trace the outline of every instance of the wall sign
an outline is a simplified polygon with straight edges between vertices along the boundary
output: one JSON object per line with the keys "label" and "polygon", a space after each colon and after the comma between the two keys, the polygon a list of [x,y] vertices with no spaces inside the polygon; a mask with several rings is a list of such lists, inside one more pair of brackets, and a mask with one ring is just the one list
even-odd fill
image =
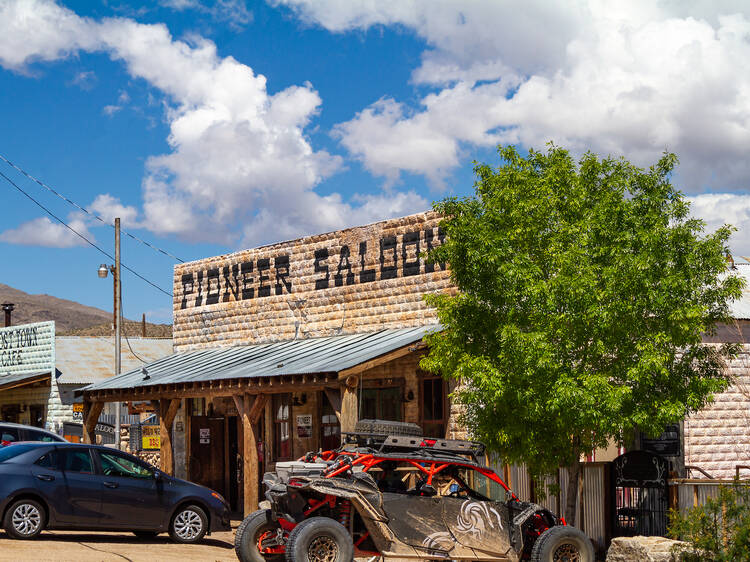
{"label": "wall sign", "polygon": [[202,444],[210,444],[210,428],[200,428],[199,431],[199,443]]}
{"label": "wall sign", "polygon": [[54,321],[37,323],[0,328],[0,375],[16,375],[51,372],[55,369],[54,339],[55,335],[55,326]]}
{"label": "wall sign", "polygon": [[303,438],[308,438],[312,436],[312,415],[297,415],[296,418],[297,433],[298,437]]}

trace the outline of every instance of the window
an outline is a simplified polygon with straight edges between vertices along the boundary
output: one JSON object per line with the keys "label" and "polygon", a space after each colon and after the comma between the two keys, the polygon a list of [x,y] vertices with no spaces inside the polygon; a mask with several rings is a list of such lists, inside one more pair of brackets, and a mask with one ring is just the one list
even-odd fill
{"label": "window", "polygon": [[292,443],[291,426],[292,394],[276,394],[273,398],[274,428],[274,453],[277,460],[291,460],[293,455]]}
{"label": "window", "polygon": [[10,447],[5,447],[0,450],[0,463],[20,455],[29,451],[38,446],[33,444],[20,444]]}
{"label": "window", "polygon": [[58,461],[58,457],[57,452],[53,450],[41,456],[34,464],[39,467],[46,468],[52,470],[59,470]]}
{"label": "window", "polygon": [[43,432],[28,430],[28,440],[32,441],[51,442],[59,442],[60,440],[49,434]]}
{"label": "window", "polygon": [[19,436],[19,432],[17,428],[13,427],[2,427],[0,430],[0,440],[3,446],[20,440]]}
{"label": "window", "polygon": [[44,427],[44,405],[30,405],[29,408],[30,421],[30,425],[37,427]]}
{"label": "window", "polygon": [[389,387],[387,388],[366,388],[362,389],[361,411],[359,417],[361,419],[378,419],[394,421],[402,421],[403,417],[402,410],[402,391],[400,387]]}
{"label": "window", "polygon": [[340,424],[333,408],[326,398],[323,403],[321,423],[321,430],[322,434],[321,445],[323,450],[332,450],[338,448],[341,444],[341,437]]}
{"label": "window", "polygon": [[422,422],[423,432],[425,436],[444,438],[446,434],[447,426],[447,411],[445,386],[445,381],[440,378],[425,378],[422,382]]}
{"label": "window", "polygon": [[93,474],[93,467],[91,457],[88,450],[84,449],[69,449],[65,451],[63,468],[66,472],[75,473]]}
{"label": "window", "polygon": [[153,470],[130,458],[112,453],[99,452],[99,457],[103,474],[106,476],[112,476],[144,479],[153,477]]}

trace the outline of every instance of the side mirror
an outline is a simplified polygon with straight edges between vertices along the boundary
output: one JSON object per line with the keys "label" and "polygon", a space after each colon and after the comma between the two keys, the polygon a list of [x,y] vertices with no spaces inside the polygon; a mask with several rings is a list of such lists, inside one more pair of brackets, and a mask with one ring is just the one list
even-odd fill
{"label": "side mirror", "polygon": [[155,470],[154,471],[153,476],[156,481],[158,481],[162,480],[163,474],[157,469]]}

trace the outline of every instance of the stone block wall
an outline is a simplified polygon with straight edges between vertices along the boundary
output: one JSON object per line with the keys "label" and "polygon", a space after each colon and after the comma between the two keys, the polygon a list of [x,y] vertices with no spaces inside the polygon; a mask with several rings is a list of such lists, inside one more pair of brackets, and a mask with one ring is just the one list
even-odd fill
{"label": "stone block wall", "polygon": [[435,313],[422,301],[425,293],[453,291],[448,270],[441,264],[426,264],[420,255],[441,243],[443,235],[438,227],[439,215],[428,212],[314,236],[177,265],[174,270],[174,348],[176,352],[205,347],[254,343],[375,331],[380,329],[411,327],[435,323]]}
{"label": "stone block wall", "polygon": [[[715,478],[730,479],[734,477],[736,465],[750,465],[750,345],[745,344],[739,356],[729,364],[729,373],[735,382],[727,391],[715,396],[714,402],[699,412],[687,418],[684,423],[685,464],[701,467]],[[745,478],[750,477],[750,472],[744,470],[739,474]],[[703,477],[694,471],[692,476],[699,478]]]}

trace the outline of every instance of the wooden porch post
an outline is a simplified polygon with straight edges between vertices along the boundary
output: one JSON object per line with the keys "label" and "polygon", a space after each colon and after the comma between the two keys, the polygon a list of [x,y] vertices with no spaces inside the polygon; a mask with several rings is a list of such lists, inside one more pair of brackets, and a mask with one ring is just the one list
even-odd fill
{"label": "wooden porch post", "polygon": [[174,419],[180,406],[180,399],[161,399],[159,402],[160,424],[160,469],[164,472],[170,475],[174,475],[174,460],[172,444],[172,427]]}
{"label": "wooden porch post", "polygon": [[242,420],[243,434],[243,495],[244,515],[247,516],[258,508],[259,495],[258,484],[259,475],[258,471],[259,465],[258,458],[256,430],[255,426],[264,410],[268,396],[263,394],[257,395],[253,401],[250,394],[232,396]]}
{"label": "wooden porch post", "polygon": [[96,444],[95,428],[104,405],[104,402],[93,402],[84,400],[82,431],[82,439],[84,443],[91,444]]}
{"label": "wooden porch post", "polygon": [[345,383],[342,389],[340,424],[342,433],[354,431],[356,423],[359,418],[358,408],[357,389],[359,382],[359,377],[351,375],[345,379]]}

